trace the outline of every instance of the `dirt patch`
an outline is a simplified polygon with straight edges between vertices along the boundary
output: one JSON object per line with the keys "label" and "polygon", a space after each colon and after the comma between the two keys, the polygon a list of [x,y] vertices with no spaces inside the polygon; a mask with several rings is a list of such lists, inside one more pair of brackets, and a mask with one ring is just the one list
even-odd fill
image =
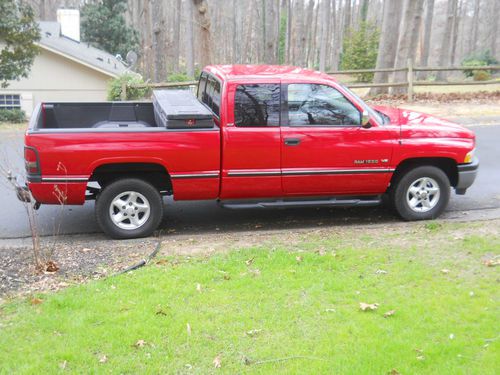
{"label": "dirt patch", "polygon": [[[374,224],[373,225],[327,226],[313,229],[285,230],[263,230],[259,228],[245,232],[196,234],[187,235],[169,234],[162,237],[162,244],[159,257],[193,255],[208,256],[215,253],[226,252],[251,247],[262,247],[273,248],[286,246],[291,252],[306,248],[309,243],[333,239],[340,249],[361,249],[367,246],[388,249],[394,248],[399,251],[414,250],[431,266],[446,261],[458,262],[468,257],[466,253],[442,251],[471,238],[491,236],[500,238],[500,219],[470,223],[434,222]],[[123,241],[113,241],[101,236],[91,238],[87,236],[70,236],[61,238],[53,258],[60,268],[58,272],[51,274],[35,274],[32,264],[32,254],[27,246],[17,247],[13,246],[0,249],[0,300],[15,296],[57,290],[73,284],[109,276],[143,259],[154,249],[158,242],[157,238]],[[485,258],[498,256],[500,249],[491,249],[490,254],[485,254]],[[481,261],[475,261],[475,265],[469,272],[475,272],[483,266]],[[322,249],[311,249],[311,251],[319,251]]]}

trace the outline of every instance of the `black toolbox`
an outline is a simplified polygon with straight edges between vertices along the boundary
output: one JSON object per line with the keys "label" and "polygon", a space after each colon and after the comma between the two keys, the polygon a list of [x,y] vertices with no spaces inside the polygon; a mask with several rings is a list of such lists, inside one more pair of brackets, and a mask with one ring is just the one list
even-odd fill
{"label": "black toolbox", "polygon": [[165,127],[169,129],[189,129],[212,128],[215,126],[212,113],[208,108],[204,106],[190,90],[154,90],[152,96],[155,118],[158,127]]}

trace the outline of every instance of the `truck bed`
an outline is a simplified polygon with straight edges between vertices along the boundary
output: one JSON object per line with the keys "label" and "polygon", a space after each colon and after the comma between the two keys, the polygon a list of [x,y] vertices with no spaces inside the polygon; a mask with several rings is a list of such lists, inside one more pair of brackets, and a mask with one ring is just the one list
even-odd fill
{"label": "truck bed", "polygon": [[124,130],[128,128],[138,129],[139,128],[154,128],[158,126],[155,120],[153,104],[149,102],[104,102],[100,103],[43,103],[40,109],[40,113],[34,125],[34,129],[120,129]]}

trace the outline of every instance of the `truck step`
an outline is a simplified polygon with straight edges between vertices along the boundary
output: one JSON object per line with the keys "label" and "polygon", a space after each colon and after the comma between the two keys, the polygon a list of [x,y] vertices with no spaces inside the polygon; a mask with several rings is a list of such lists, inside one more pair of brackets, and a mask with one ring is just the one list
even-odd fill
{"label": "truck step", "polygon": [[354,198],[332,198],[292,200],[277,200],[255,201],[220,201],[219,203],[221,207],[229,209],[247,209],[262,208],[266,209],[277,208],[294,208],[317,207],[341,207],[364,206],[375,206],[381,204],[381,197],[379,196],[372,197]]}

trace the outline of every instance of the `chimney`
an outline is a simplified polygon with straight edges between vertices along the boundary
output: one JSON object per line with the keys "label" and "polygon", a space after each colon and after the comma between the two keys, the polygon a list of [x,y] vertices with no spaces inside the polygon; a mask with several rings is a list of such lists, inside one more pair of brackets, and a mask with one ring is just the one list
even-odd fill
{"label": "chimney", "polygon": [[61,27],[61,35],[65,36],[76,41],[80,42],[80,15],[79,10],[75,9],[57,9],[57,20]]}

